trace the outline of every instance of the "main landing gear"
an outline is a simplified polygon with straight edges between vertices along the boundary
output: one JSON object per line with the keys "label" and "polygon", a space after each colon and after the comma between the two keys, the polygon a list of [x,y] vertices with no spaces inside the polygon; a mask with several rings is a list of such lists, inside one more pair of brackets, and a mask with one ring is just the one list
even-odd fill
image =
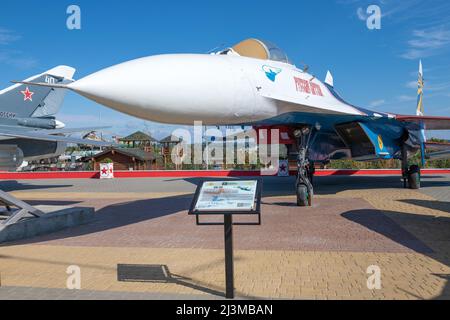
{"label": "main landing gear", "polygon": [[314,171],[314,167],[310,163],[307,157],[308,150],[311,138],[312,133],[312,129],[306,126],[297,129],[293,132],[296,140],[298,152],[297,165],[297,174],[296,185],[297,205],[304,207],[308,206],[312,206],[314,192],[312,183]]}
{"label": "main landing gear", "polygon": [[409,166],[406,146],[405,143],[402,147],[402,172],[403,184],[404,188],[415,189],[420,189],[421,185],[421,176],[420,167],[416,165],[413,165]]}

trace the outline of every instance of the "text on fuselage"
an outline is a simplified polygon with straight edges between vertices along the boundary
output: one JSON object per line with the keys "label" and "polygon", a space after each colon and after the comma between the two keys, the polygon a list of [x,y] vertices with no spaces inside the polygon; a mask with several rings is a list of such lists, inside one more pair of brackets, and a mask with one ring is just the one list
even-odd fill
{"label": "text on fuselage", "polygon": [[295,77],[294,76],[294,80],[296,85],[296,90],[299,92],[310,94],[318,96],[323,96],[323,94],[321,89],[319,85],[310,81]]}

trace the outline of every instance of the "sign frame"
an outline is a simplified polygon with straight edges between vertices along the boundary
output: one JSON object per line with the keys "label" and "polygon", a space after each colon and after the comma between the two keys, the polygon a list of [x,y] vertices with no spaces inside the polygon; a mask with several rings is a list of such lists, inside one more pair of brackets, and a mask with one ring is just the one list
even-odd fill
{"label": "sign frame", "polygon": [[[253,216],[257,216],[257,222],[233,222],[233,225],[261,225],[261,208],[262,186],[262,179],[249,179],[247,180],[241,180],[244,181],[256,181],[255,204],[254,209],[250,210],[228,209],[230,210],[196,210],[195,208],[204,184],[211,181],[203,181],[198,185],[192,202],[189,210],[188,214],[196,216],[196,225],[224,225],[225,222],[222,223],[218,222],[200,222],[200,216],[206,216],[233,215],[246,216],[244,215]],[[214,182],[223,182],[221,181],[212,181]]]}

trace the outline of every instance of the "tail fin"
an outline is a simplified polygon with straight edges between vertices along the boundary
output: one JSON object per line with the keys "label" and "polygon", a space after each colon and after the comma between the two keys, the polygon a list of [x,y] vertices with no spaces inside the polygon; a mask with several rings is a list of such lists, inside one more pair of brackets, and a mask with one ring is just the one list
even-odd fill
{"label": "tail fin", "polygon": [[[417,104],[416,115],[419,116],[424,116],[423,93],[424,87],[423,68],[421,59],[419,63],[418,86],[418,91]],[[425,130],[425,127],[423,122],[420,123],[421,131],[420,129],[421,151],[421,166],[425,168],[426,162],[426,157],[425,144],[427,141]]]}
{"label": "tail fin", "polygon": [[417,104],[416,115],[421,116],[425,115],[424,114],[423,97],[424,82],[423,73],[422,61],[420,61],[419,66],[418,86],[418,91]]}
{"label": "tail fin", "polygon": [[[56,89],[48,87],[34,87],[24,84],[17,84],[0,91],[0,118],[21,118],[40,117],[53,116],[58,112],[62,104],[66,91],[63,89]],[[42,82],[52,84],[62,84],[71,82],[76,70],[74,68],[66,66],[59,66],[40,74],[26,79],[27,82]]]}

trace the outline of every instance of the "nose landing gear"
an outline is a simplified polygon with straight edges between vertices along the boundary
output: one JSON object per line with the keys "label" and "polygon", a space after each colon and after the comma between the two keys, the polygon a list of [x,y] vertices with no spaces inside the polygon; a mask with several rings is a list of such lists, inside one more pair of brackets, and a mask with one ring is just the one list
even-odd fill
{"label": "nose landing gear", "polygon": [[309,160],[307,159],[307,155],[312,133],[312,129],[309,127],[302,127],[294,131],[294,135],[296,140],[298,152],[297,165],[297,175],[296,184],[297,206],[305,207],[308,206],[312,206],[313,200],[314,191],[312,181],[314,171],[310,164]]}

